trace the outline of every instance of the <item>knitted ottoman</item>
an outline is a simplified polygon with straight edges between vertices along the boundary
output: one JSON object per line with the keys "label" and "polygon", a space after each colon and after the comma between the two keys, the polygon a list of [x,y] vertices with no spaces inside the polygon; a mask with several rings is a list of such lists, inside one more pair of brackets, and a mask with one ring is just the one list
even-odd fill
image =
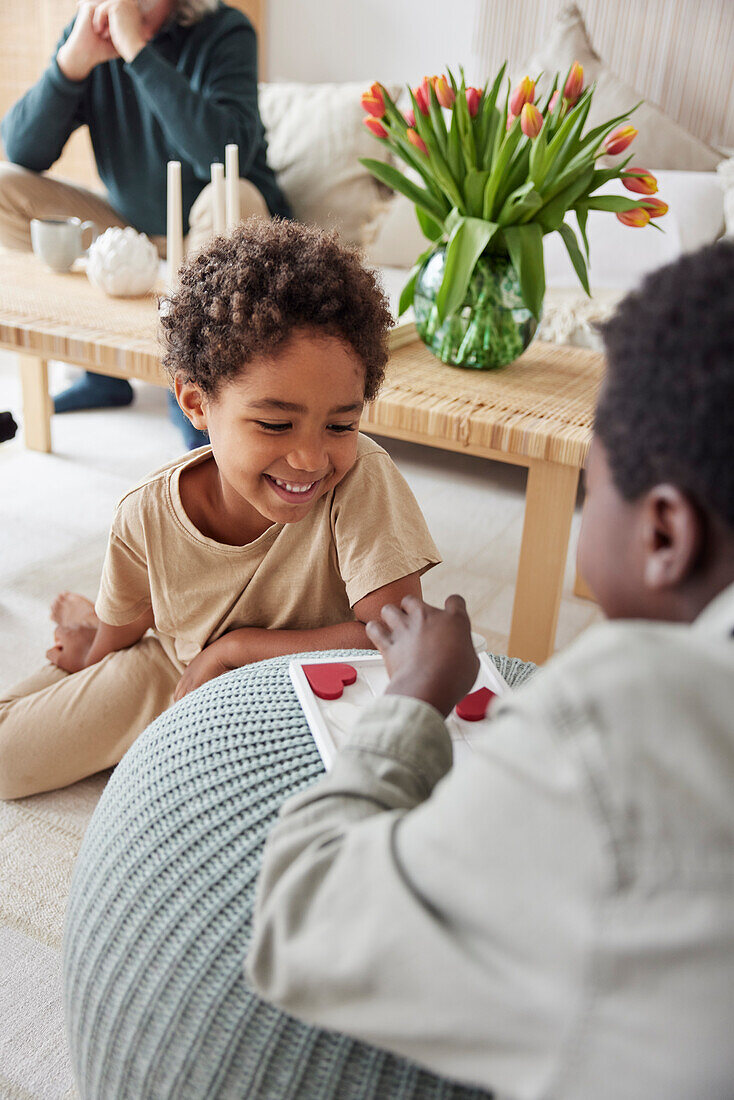
{"label": "knitted ottoman", "polygon": [[[287,658],[277,658],[234,671],[206,684],[161,715],[141,736],[114,771],[86,832],[74,874],[66,918],[64,954],[64,987],[68,1034],[76,1080],[83,1100],[193,1100],[210,1097],[273,1100],[391,1100],[395,1098],[458,1100],[487,1094],[447,1082],[399,1058],[334,1033],[306,1026],[260,1000],[247,985],[242,968],[248,947],[253,899],[263,843],[283,801],[321,776],[324,768],[289,679]],[[534,667],[504,658],[494,658],[508,683],[520,683]],[[356,656],[355,651],[338,651],[334,658]]]}

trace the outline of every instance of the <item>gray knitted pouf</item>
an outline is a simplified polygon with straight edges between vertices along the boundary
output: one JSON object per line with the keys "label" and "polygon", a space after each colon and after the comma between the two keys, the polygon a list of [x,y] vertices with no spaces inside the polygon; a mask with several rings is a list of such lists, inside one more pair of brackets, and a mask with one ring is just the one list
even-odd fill
{"label": "gray knitted pouf", "polygon": [[[74,874],[67,913],[64,952],[64,983],[68,1033],[76,1080],[83,1100],[200,1100],[213,1097],[282,1100],[391,1100],[395,1098],[457,1100],[487,1095],[443,1080],[401,1059],[342,1036],[303,1025],[260,1000],[247,986],[242,969],[248,946],[253,898],[263,843],[282,803],[293,793],[313,783],[324,769],[291,685],[286,657],[239,669],[208,683],[168,710],[144,732],[115,770],[88,828]],[[520,683],[534,667],[496,657],[500,671],[510,683]],[[338,651],[333,656],[348,659],[355,651]]]}

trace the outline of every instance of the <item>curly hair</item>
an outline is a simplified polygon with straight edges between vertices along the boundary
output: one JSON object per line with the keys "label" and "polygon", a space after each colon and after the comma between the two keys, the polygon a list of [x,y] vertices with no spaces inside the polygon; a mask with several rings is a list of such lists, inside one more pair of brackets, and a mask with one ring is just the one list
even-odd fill
{"label": "curly hair", "polygon": [[272,355],[300,329],[336,337],[349,345],[365,366],[365,399],[372,400],[382,383],[388,354],[387,333],[393,322],[387,302],[374,274],[363,268],[357,252],[339,243],[337,236],[287,220],[250,218],[229,235],[216,238],[182,267],[177,292],[160,304],[164,346],[163,365],[172,381],[177,374],[198,385],[207,396],[215,398],[222,383],[238,376],[252,359]]}
{"label": "curly hair", "polygon": [[626,296],[611,319],[599,327],[607,350],[608,372],[596,412],[596,431],[605,448],[615,486],[626,500],[635,500],[652,486],[667,481],[677,485],[702,507],[734,527],[734,242],[723,240],[691,253],[649,275],[638,289]]}

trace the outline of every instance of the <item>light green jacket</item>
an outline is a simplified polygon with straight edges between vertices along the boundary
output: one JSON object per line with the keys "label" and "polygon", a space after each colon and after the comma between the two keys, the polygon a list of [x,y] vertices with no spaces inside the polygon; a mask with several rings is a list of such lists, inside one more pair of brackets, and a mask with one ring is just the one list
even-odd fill
{"label": "light green jacket", "polygon": [[288,802],[266,848],[247,974],[262,995],[296,1016],[386,1047],[449,1077],[492,1088],[505,1097],[567,1100],[732,1100],[734,1088],[734,585],[721,594],[692,625],[627,621],[602,624],[586,634],[501,705],[475,759],[451,766],[451,744],[442,718],[428,705],[396,696],[375,701],[325,779]]}

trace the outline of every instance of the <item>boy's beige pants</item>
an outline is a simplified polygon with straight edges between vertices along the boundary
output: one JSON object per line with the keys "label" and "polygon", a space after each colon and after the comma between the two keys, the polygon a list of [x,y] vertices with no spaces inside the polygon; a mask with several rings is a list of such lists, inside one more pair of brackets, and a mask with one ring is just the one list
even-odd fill
{"label": "boy's beige pants", "polygon": [[11,799],[62,787],[117,763],[146,726],[173,703],[173,693],[185,666],[175,664],[167,655],[156,635],[147,635],[130,648],[111,653],[92,667],[69,675],[50,663],[24,682],[0,694],[0,799]]}
{"label": "boy's beige pants", "polygon": [[[59,217],[77,217],[81,220],[92,220],[100,233],[111,227],[125,227],[126,223],[115,211],[103,196],[83,187],[46,175],[36,173],[7,162],[0,162],[0,245],[14,250],[31,251],[30,222],[32,218]],[[190,230],[186,240],[186,251],[191,253],[205,245],[213,234],[212,184],[207,184],[193,203],[189,218]],[[241,220],[255,214],[266,218],[270,216],[264,198],[254,185],[246,179],[239,179]],[[161,255],[165,257],[165,237],[154,237],[154,241]]]}

